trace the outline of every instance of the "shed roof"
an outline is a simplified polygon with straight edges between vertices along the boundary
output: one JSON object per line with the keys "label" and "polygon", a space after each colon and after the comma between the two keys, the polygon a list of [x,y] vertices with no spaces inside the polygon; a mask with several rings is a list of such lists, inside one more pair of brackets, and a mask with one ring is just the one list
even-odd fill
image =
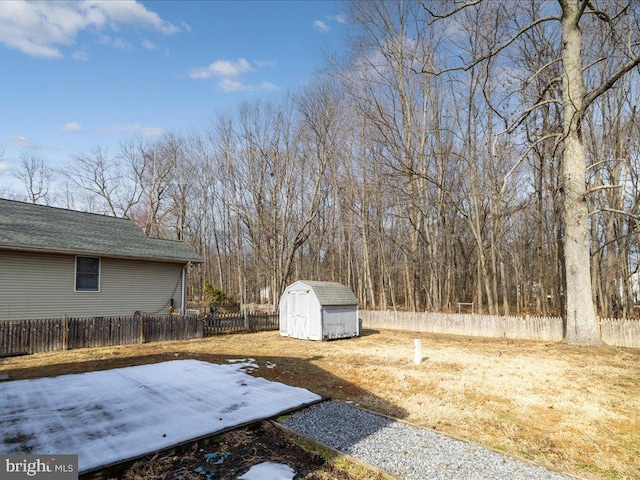
{"label": "shed roof", "polygon": [[88,255],[149,260],[180,263],[193,262],[199,263],[204,260],[189,246],[183,242],[147,237],[131,220],[127,219],[26,203],[0,198],[0,249],[41,252]]}
{"label": "shed roof", "polygon": [[314,292],[319,301],[320,305],[358,305],[358,300],[350,288],[337,282],[300,280],[294,283],[300,283],[309,286]]}

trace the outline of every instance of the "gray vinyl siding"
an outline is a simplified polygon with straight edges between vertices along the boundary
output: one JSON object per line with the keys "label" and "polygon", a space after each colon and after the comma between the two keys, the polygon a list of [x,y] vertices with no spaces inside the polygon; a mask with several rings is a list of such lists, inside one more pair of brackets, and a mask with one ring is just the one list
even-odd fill
{"label": "gray vinyl siding", "polygon": [[353,306],[326,306],[322,308],[322,339],[331,339],[355,337],[360,335],[359,327],[358,308]]}
{"label": "gray vinyl siding", "polygon": [[64,316],[98,316],[131,315],[138,311],[149,313],[168,313],[168,302],[173,297],[176,308],[180,307],[182,299],[182,264],[106,258],[101,257],[100,292],[75,292],[75,255],[40,254],[0,250],[0,320],[14,320],[40,318],[58,318]]}

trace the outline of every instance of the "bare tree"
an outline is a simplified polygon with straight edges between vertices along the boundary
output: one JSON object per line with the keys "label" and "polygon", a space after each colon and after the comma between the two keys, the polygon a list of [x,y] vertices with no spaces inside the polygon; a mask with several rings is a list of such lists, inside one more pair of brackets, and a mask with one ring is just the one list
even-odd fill
{"label": "bare tree", "polygon": [[100,199],[103,205],[97,208],[100,213],[107,213],[113,216],[128,217],[131,210],[140,200],[140,191],[135,183],[131,181],[131,176],[125,171],[117,158],[109,155],[107,150],[100,147],[96,147],[89,153],[74,156],[70,164],[60,169],[59,174],[73,185]]}
{"label": "bare tree", "polygon": [[54,174],[52,169],[46,165],[44,159],[40,156],[33,153],[29,153],[23,152],[20,157],[19,164],[14,172],[14,176],[20,180],[25,190],[28,201],[35,204],[40,203],[47,205],[52,203],[50,192]]}
{"label": "bare tree", "polygon": [[[5,145],[0,145],[0,163],[1,169],[5,169],[5,165],[3,164],[4,156],[6,149]],[[0,184],[0,196],[4,196],[6,195],[5,191],[7,190],[7,186],[5,185]]]}
{"label": "bare tree", "polygon": [[[427,180],[443,157],[429,155],[430,141],[428,133],[437,121],[438,110],[431,108],[438,97],[431,78],[419,78],[412,72],[423,58],[432,53],[432,41],[419,18],[420,9],[414,2],[356,2],[349,4],[349,16],[360,28],[361,34],[352,41],[355,57],[345,66],[340,68],[339,75],[346,87],[358,118],[361,151],[356,153],[353,165],[363,179],[353,193],[354,207],[358,215],[363,256],[362,265],[370,304],[385,308],[395,280],[391,280],[391,271],[399,268],[398,262],[391,263],[395,249],[402,253],[402,277],[407,305],[410,309],[423,308],[426,304],[432,309],[440,309],[441,290],[433,253],[438,249],[439,223],[431,220],[434,189]],[[406,231],[402,234],[383,225],[390,211],[408,220],[395,226]],[[382,192],[391,194],[386,199]]]}
{"label": "bare tree", "polygon": [[[587,110],[596,99],[607,92],[622,78],[640,63],[637,40],[638,30],[635,24],[638,6],[632,2],[610,2],[600,5],[588,0],[558,0],[559,13],[542,11],[535,19],[524,25],[517,24],[519,4],[511,4],[513,23],[512,33],[507,39],[492,46],[463,65],[446,66],[438,71],[439,74],[474,68],[503,53],[535,26],[547,22],[558,22],[561,29],[561,57],[562,67],[561,74],[562,94],[560,99],[540,99],[520,112],[507,126],[505,132],[514,132],[534,110],[548,103],[561,103],[563,116],[563,130],[559,141],[562,147],[560,186],[562,197],[562,218],[564,230],[564,249],[566,305],[564,315],[566,323],[565,341],[572,344],[595,345],[601,342],[593,299],[590,264],[590,223],[587,199],[586,178],[586,159],[583,134],[584,120]],[[617,33],[609,47],[610,59],[617,64],[587,89],[583,72],[591,66],[584,63],[582,27],[589,18],[594,18],[613,32],[630,23],[634,23],[634,29],[625,28],[628,35],[626,43],[614,40],[624,38]],[[478,8],[483,2],[479,0],[446,12],[436,12],[431,3],[425,3],[424,7],[435,21],[452,17],[469,8]],[[495,5],[497,13],[510,5]],[[434,73],[433,68],[427,68],[424,73]],[[540,71],[549,68],[548,64],[540,66]]]}
{"label": "bare tree", "polygon": [[169,201],[169,194],[173,175],[177,160],[175,147],[176,135],[168,134],[156,142],[152,143],[140,138],[136,138],[123,143],[121,147],[120,157],[125,164],[125,169],[130,173],[134,192],[139,195],[139,199],[128,212],[129,217],[143,227],[147,235],[159,237],[170,235],[166,232],[167,227],[162,222],[170,210]]}
{"label": "bare tree", "polygon": [[455,311],[459,302],[473,301],[476,311],[550,314],[561,310],[567,320],[567,342],[593,344],[594,298],[601,313],[625,315],[633,310],[639,265],[638,230],[640,135],[633,106],[637,103],[637,4],[626,1],[497,2],[482,0],[461,2],[372,0],[347,4],[354,27],[347,55],[333,65],[332,78],[317,78],[303,90],[268,103],[252,102],[215,117],[211,130],[192,136],[169,134],[154,142],[137,139],[124,143],[114,160],[103,152],[90,152],[74,168],[92,207],[129,216],[150,234],[192,242],[207,262],[188,279],[199,296],[205,279],[242,302],[254,302],[267,293],[272,306],[292,278],[333,279],[351,285],[364,307]]}

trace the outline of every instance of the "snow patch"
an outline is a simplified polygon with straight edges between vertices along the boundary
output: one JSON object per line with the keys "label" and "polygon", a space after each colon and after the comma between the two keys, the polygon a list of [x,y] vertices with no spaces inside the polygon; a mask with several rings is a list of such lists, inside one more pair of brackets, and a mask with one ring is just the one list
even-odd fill
{"label": "snow patch", "polygon": [[266,462],[252,466],[244,475],[238,477],[238,480],[293,480],[296,473],[290,466],[272,462]]}
{"label": "snow patch", "polygon": [[247,373],[251,373],[259,368],[259,366],[256,362],[254,358],[247,358],[243,359],[230,359],[226,360],[233,365],[229,365],[236,371],[241,371]]}

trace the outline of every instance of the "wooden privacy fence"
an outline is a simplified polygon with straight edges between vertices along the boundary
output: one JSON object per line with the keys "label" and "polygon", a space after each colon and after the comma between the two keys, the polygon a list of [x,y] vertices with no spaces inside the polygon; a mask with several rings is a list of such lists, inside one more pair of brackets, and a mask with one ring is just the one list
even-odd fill
{"label": "wooden privacy fence", "polygon": [[602,318],[600,321],[600,327],[601,337],[605,344],[623,347],[636,348],[640,348],[640,320],[618,319],[610,319]]}
{"label": "wooden privacy fence", "polygon": [[[374,311],[359,311],[364,328],[375,329],[373,328],[460,335],[547,341],[561,341],[563,337],[563,321],[560,317],[506,316],[420,312]],[[640,348],[640,320],[600,319],[600,328],[602,340],[607,344],[624,347]]]}
{"label": "wooden privacy fence", "polygon": [[247,332],[252,332],[274,330],[279,328],[279,314],[255,313],[248,314],[236,313],[229,314],[218,314],[204,319],[204,337],[215,335]]}
{"label": "wooden privacy fence", "polygon": [[202,324],[196,316],[160,315],[143,315],[107,317],[69,317],[53,319],[40,319],[9,321],[0,321],[0,354],[9,354],[21,352],[31,353],[60,350],[150,342],[201,338],[203,334]]}
{"label": "wooden privacy fence", "polygon": [[277,314],[243,314],[218,315],[204,320],[195,315],[152,315],[142,314],[131,316],[105,317],[70,317],[51,319],[41,319],[10,321],[0,321],[0,355],[4,355],[96,347],[163,341],[185,340],[220,334],[277,330],[279,326]]}

